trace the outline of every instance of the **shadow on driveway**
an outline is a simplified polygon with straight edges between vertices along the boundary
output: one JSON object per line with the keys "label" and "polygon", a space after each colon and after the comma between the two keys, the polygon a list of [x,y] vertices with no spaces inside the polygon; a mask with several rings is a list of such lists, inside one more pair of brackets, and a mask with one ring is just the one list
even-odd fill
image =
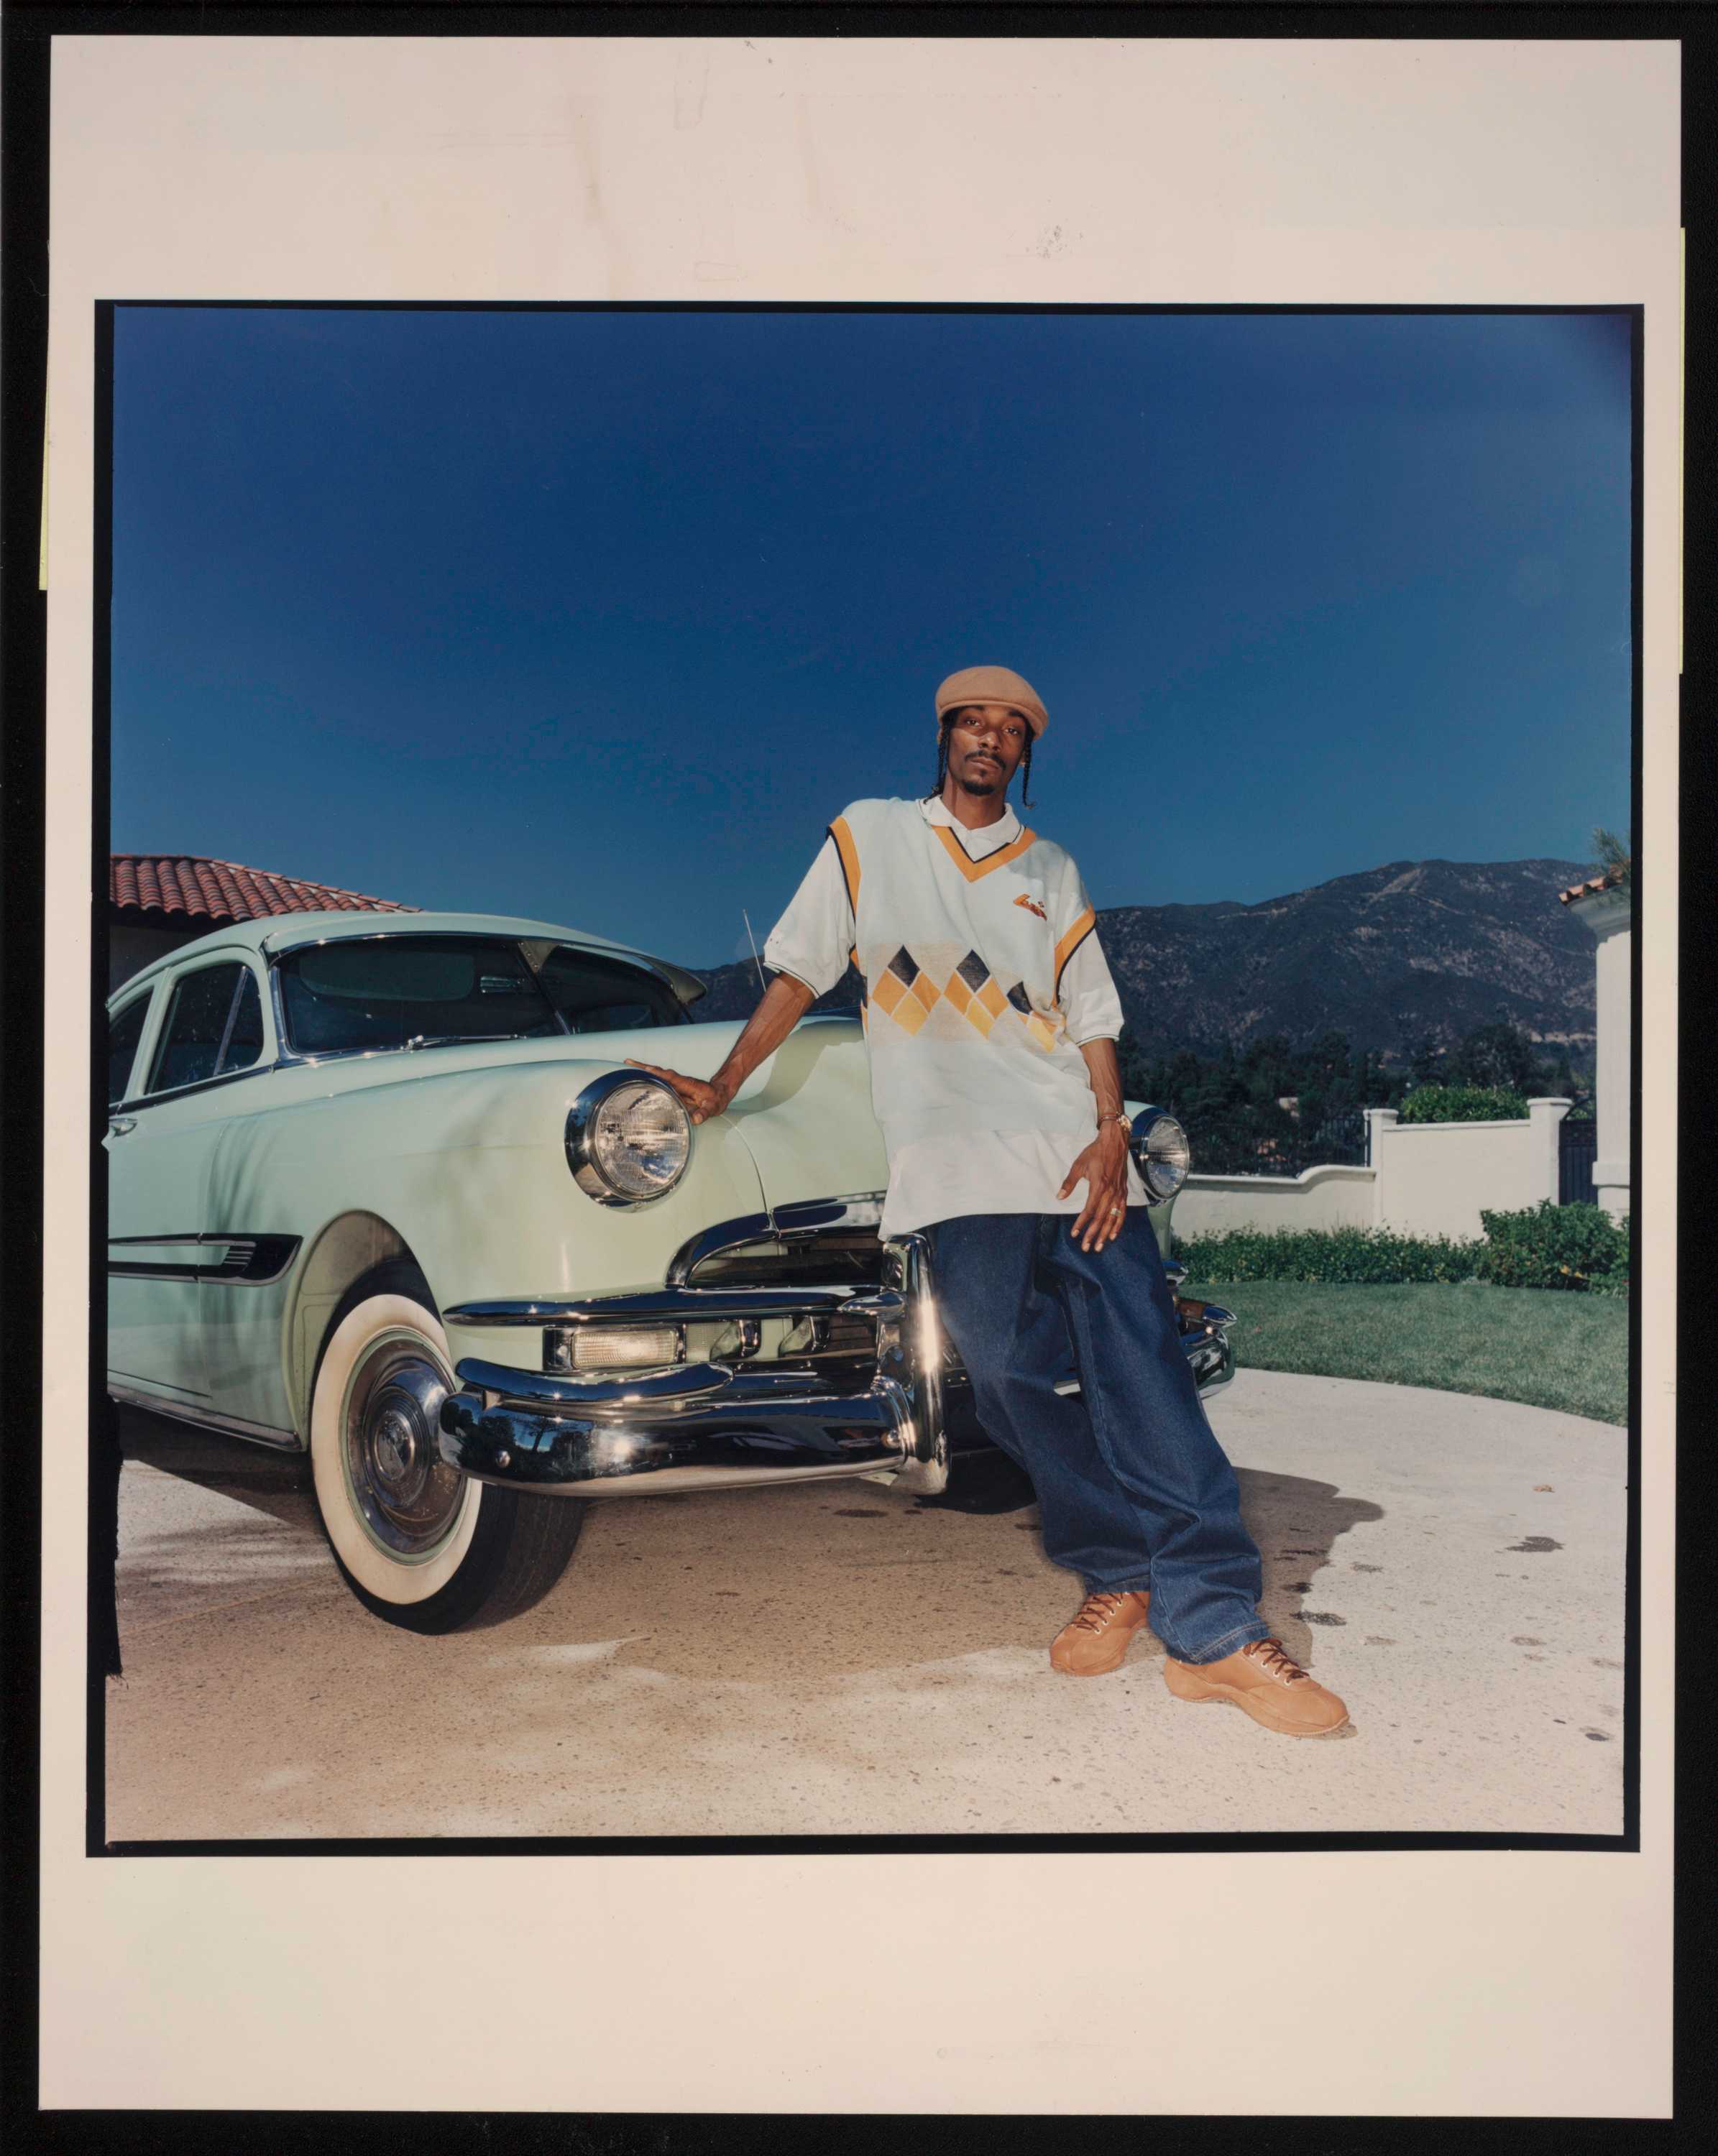
{"label": "shadow on driveway", "polygon": [[[832,1580],[928,1563],[923,1594],[898,1586],[889,1596],[921,1656],[959,1654],[995,1642],[996,1618],[934,1578],[940,1567],[917,1536],[898,1533],[917,1515],[945,1513],[993,1517],[1016,1513],[1044,1571],[1034,1494],[1026,1475],[1007,1455],[994,1451],[960,1458],[948,1492],[908,1502],[866,1482],[822,1486],[803,1495],[831,1515],[826,1551]],[[1309,1668],[1317,1661],[1316,1630],[1346,1626],[1347,1617],[1317,1585],[1339,1537],[1354,1527],[1383,1518],[1383,1507],[1321,1481],[1237,1469],[1243,1518],[1261,1549],[1265,1586],[1260,1609],[1290,1654]],[[303,1455],[275,1455],[127,1409],[120,1424],[126,1458],[213,1491],[312,1537],[333,1577],[316,1519],[309,1465]],[[156,1538],[147,1553],[142,1574],[151,1586],[195,1574],[236,1583],[249,1553],[261,1589],[297,1571],[280,1549],[242,1532],[222,1535],[205,1525],[183,1537]],[[702,1584],[707,1592],[731,1537],[747,1539],[730,1507],[755,1503],[763,1492],[646,1499],[597,1508],[600,1520],[617,1531],[623,1553],[634,1543],[630,1525],[666,1524],[665,1505],[683,1523],[673,1543],[698,1540],[697,1514],[708,1513],[712,1534]],[[666,1647],[661,1616],[635,1603],[631,1579],[609,1575],[615,1631],[644,1627],[658,1656]],[[718,1596],[774,1605],[768,1551],[759,1549],[740,1578],[713,1589]],[[728,1642],[728,1666],[734,1675],[762,1676],[741,1636]],[[986,1604],[1011,1593],[990,1564],[979,1561]],[[1063,1600],[1078,1589],[1067,1574],[1051,1573]],[[876,1541],[847,1522],[878,1522]],[[685,1557],[676,1549],[671,1573],[683,1583]],[[1048,1607],[1026,1621],[1042,1626],[1053,1614]],[[939,1537],[936,1556],[959,1558]],[[1013,1592],[1036,1600],[1024,1578]]]}

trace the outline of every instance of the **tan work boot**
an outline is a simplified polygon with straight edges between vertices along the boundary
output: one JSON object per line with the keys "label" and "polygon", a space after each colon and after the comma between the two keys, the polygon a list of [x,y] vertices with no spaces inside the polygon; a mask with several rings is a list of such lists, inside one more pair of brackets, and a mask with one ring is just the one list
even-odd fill
{"label": "tan work boot", "polygon": [[1062,1672],[1083,1676],[1106,1673],[1119,1666],[1126,1655],[1134,1634],[1145,1623],[1150,1599],[1148,1591],[1088,1594],[1078,1614],[1057,1634],[1049,1650],[1052,1666]]}
{"label": "tan work boot", "polygon": [[1236,1653],[1211,1663],[1194,1665],[1169,1658],[1165,1666],[1165,1684],[1176,1698],[1195,1703],[1216,1700],[1232,1701],[1268,1729],[1293,1736],[1330,1735],[1347,1724],[1349,1717],[1344,1702],[1317,1682],[1288,1656],[1278,1641],[1273,1639],[1251,1643]]}

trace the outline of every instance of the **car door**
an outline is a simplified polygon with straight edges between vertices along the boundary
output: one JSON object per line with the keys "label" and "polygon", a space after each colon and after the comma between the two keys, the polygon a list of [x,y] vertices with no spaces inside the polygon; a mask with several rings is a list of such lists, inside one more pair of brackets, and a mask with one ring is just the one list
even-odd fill
{"label": "car door", "polygon": [[[204,1237],[209,1163],[230,1104],[229,1085],[262,1061],[265,1042],[258,977],[241,953],[217,952],[175,971],[154,986],[155,1006],[143,1027],[125,1097],[111,1104],[105,1147],[108,1158],[109,1383],[116,1393],[206,1414],[211,1408],[199,1293],[202,1279],[225,1255]],[[123,1060],[123,1041],[111,1050],[111,1071]],[[115,1024],[131,1019],[129,1004],[116,1005]]]}

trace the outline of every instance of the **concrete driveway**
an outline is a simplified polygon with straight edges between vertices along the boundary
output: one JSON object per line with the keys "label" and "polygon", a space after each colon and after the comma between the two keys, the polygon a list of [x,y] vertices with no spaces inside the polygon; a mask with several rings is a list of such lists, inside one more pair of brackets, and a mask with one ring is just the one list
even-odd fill
{"label": "concrete driveway", "polygon": [[502,1628],[428,1640],[383,1625],[347,1594],[325,1551],[301,1469],[261,1452],[126,1414],[118,1608],[125,1674],[107,1686],[108,1834],[115,1840],[260,1837],[1429,1830],[1609,1833],[1621,1830],[1625,1432],[1527,1407],[1415,1389],[1247,1372],[1212,1408],[1266,1563],[1265,1613],[1292,1652],[1348,1700],[1352,1728],[1316,1743],[1273,1738],[1234,1709],[1192,1710],[1166,1693],[1156,1640],[1143,1635],[1119,1673],[1080,1681],[1051,1671],[1045,1647],[1078,1602],[1078,1585],[1043,1559],[1033,1504],[1004,1461],[933,1503],[863,1482],[593,1505],[567,1575],[538,1609]]}

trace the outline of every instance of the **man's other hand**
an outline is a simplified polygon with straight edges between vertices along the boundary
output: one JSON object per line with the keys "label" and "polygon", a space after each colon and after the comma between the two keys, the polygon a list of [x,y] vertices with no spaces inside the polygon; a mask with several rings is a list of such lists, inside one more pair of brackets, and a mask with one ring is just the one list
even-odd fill
{"label": "man's other hand", "polygon": [[1113,1122],[1103,1124],[1099,1134],[1077,1158],[1057,1195],[1066,1199],[1083,1180],[1088,1186],[1088,1195],[1070,1232],[1083,1250],[1100,1250],[1118,1234],[1124,1223],[1128,1191],[1127,1183],[1128,1146],[1122,1126]]}

